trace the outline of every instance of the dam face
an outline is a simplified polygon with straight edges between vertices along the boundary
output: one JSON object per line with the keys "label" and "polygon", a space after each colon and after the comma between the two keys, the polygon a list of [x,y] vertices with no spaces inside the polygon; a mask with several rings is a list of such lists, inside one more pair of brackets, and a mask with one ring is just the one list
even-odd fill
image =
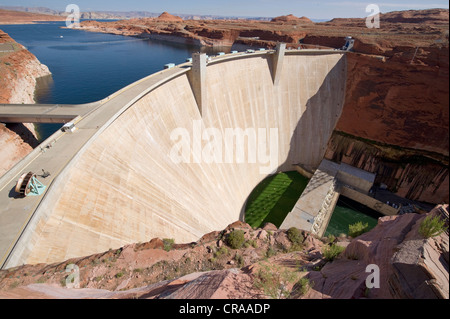
{"label": "dam face", "polygon": [[[61,172],[50,187],[35,213],[35,221],[21,239],[17,249],[10,258],[8,266],[26,263],[50,263],[101,252],[128,244],[148,241],[153,238],[173,238],[178,243],[196,241],[206,233],[224,228],[231,223],[243,218],[243,211],[247,199],[254,187],[272,172],[292,170],[294,164],[301,164],[315,168],[321,163],[329,139],[342,111],[345,90],[346,68],[345,54],[341,52],[320,51],[308,52],[286,52],[281,66],[276,67],[280,79],[274,84],[274,67],[272,54],[247,55],[207,64],[206,72],[205,103],[201,113],[187,72],[163,84],[141,97],[91,139]],[[209,151],[207,132],[215,132],[223,139],[229,129],[266,133],[256,136],[257,151],[269,155],[271,138],[275,138],[275,167],[266,170],[270,163],[249,160],[252,155],[248,147],[243,162],[233,156],[231,161],[226,158],[226,145],[222,142],[222,157],[214,157],[213,161],[198,157],[196,147],[204,157]],[[182,146],[189,147],[190,151],[183,153]],[[248,145],[251,140],[247,134],[245,141]],[[181,156],[174,160],[174,154]]]}

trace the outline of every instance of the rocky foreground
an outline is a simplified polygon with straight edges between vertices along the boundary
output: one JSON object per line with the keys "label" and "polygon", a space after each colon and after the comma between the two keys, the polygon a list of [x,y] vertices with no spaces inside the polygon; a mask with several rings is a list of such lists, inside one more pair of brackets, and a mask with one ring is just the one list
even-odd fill
{"label": "rocky foreground", "polygon": [[[407,214],[406,215],[380,218],[378,225],[372,230],[354,239],[344,237],[319,239],[309,233],[293,229],[283,231],[268,223],[263,229],[253,229],[247,224],[240,222],[233,223],[224,230],[206,234],[197,242],[185,244],[176,244],[167,239],[154,239],[149,242],[129,245],[119,249],[49,265],[26,265],[0,272],[0,298],[76,298],[209,299],[260,299],[270,298],[311,299],[334,299],[363,298],[374,299],[419,298],[449,298],[449,277],[448,273],[449,245],[448,231],[436,237],[424,238],[418,231],[426,215]],[[372,271],[366,271],[368,265],[376,265],[379,269],[379,288],[367,288],[366,281]],[[67,287],[74,284],[66,271],[68,265],[76,265],[79,270],[79,289]],[[229,237],[237,231],[242,231],[244,240],[240,248],[232,249]],[[326,252],[326,248],[347,247],[333,261]],[[437,208],[427,215],[437,214]],[[376,280],[368,279],[374,285]]]}

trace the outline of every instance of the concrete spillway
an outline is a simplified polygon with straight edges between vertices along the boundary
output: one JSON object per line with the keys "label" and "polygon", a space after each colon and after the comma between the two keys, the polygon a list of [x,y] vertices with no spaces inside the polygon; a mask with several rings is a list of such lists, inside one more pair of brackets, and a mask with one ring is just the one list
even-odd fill
{"label": "concrete spillway", "polygon": [[[200,127],[203,135],[206,128],[213,128],[224,137],[227,129],[264,129],[269,144],[270,132],[276,132],[276,170],[292,170],[294,164],[300,163],[310,167],[318,167],[322,159],[329,139],[342,110],[345,89],[346,69],[345,53],[337,51],[287,51],[280,66],[274,64],[273,53],[239,55],[210,62],[206,68],[206,80],[203,85],[203,105],[200,109],[189,70],[143,95],[112,120],[103,125],[80,149],[53,181],[34,212],[33,220],[26,228],[9,256],[7,267],[25,263],[48,263],[100,252],[132,243],[147,241],[154,237],[174,238],[176,242],[194,241],[210,231],[222,229],[229,224],[243,218],[242,213],[247,198],[258,183],[270,174],[261,171],[268,163],[250,163],[247,157],[241,164],[236,160],[228,164],[223,154],[223,163],[212,163],[189,154],[189,161],[177,162],[173,160],[174,145],[180,142],[180,135],[174,140],[174,133],[181,130],[189,134],[191,150],[195,148],[195,137]],[[205,151],[205,139],[200,148]]]}

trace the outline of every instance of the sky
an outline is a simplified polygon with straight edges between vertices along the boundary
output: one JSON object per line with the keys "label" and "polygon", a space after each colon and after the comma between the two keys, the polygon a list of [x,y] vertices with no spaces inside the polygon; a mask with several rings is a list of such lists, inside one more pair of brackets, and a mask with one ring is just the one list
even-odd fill
{"label": "sky", "polygon": [[298,17],[305,16],[312,19],[330,19],[338,17],[342,18],[365,17],[371,13],[366,13],[366,7],[370,4],[377,4],[382,13],[401,10],[437,8],[449,8],[448,0],[394,0],[390,1],[384,0],[377,2],[373,0],[364,1],[364,0],[328,0],[322,1],[308,0],[183,0],[87,0],[0,0],[0,5],[9,6],[44,7],[65,12],[66,5],[74,3],[79,6],[81,11],[147,11],[157,13],[165,11],[175,14],[188,14],[254,17],[273,17],[282,15],[293,14]]}

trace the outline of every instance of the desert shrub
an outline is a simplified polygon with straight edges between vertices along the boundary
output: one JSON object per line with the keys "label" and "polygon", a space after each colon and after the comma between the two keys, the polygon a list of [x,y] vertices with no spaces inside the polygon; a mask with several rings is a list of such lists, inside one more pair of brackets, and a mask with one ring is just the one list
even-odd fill
{"label": "desert shrub", "polygon": [[244,247],[247,248],[251,246],[254,248],[258,247],[257,246],[257,244],[256,240],[252,239],[251,240],[247,240],[244,244]]}
{"label": "desert shrub", "polygon": [[441,234],[445,229],[445,221],[443,220],[438,216],[427,216],[421,223],[419,227],[419,232],[424,238],[428,238],[437,236]]}
{"label": "desert shrub", "polygon": [[310,289],[311,288],[313,287],[313,283],[307,278],[305,277],[303,277],[294,285],[292,295],[298,298],[299,297],[306,295]]}
{"label": "desert shrub", "polygon": [[254,286],[258,289],[263,291],[265,295],[273,299],[289,298],[291,293],[287,288],[291,283],[291,285],[297,281],[300,273],[284,269],[276,265],[266,264],[261,266],[256,275],[254,282]]}
{"label": "desert shrub", "polygon": [[243,256],[239,254],[236,254],[234,258],[234,259],[237,263],[240,268],[242,268],[244,265],[245,264]]}
{"label": "desert shrub", "polygon": [[298,229],[294,227],[292,227],[288,229],[287,234],[289,240],[294,244],[300,244],[303,242],[304,238],[301,231]]}
{"label": "desert shrub", "polygon": [[164,247],[163,249],[168,252],[169,251],[172,249],[175,242],[174,239],[169,239],[165,238],[164,240],[163,238],[163,247]]}
{"label": "desert shrub", "polygon": [[271,246],[269,246],[266,251],[265,253],[265,257],[268,258],[269,258],[277,254],[277,253],[276,249]]}
{"label": "desert shrub", "polygon": [[330,244],[335,242],[336,238],[337,237],[332,234],[330,234],[326,237],[325,241]]}
{"label": "desert shrub", "polygon": [[217,258],[223,255],[228,255],[229,252],[227,248],[228,247],[222,246],[215,252],[214,253],[214,258]]}
{"label": "desert shrub", "polygon": [[349,228],[348,235],[354,238],[368,231],[369,226],[368,223],[364,223],[360,221],[354,224],[350,225],[349,224]]}
{"label": "desert shrub", "polygon": [[343,252],[345,248],[337,245],[334,243],[331,245],[327,245],[323,247],[322,253],[324,257],[327,261],[332,261],[337,257]]}
{"label": "desert shrub", "polygon": [[242,230],[234,230],[230,232],[226,238],[226,244],[233,249],[240,249],[243,245],[245,241],[244,235],[244,231]]}
{"label": "desert shrub", "polygon": [[115,275],[116,278],[120,278],[124,276],[124,273],[122,272],[120,272]]}

